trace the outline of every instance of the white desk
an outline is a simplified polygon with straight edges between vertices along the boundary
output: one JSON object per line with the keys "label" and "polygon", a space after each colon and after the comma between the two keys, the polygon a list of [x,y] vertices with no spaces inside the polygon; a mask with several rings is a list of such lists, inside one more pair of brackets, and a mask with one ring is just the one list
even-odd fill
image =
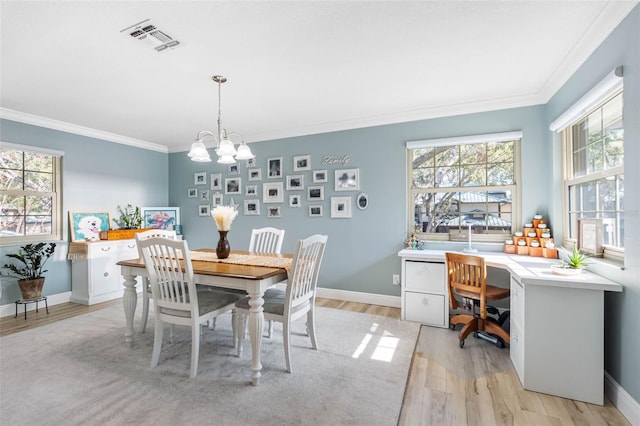
{"label": "white desk", "polygon": [[[551,273],[550,265],[559,261],[544,258],[484,252],[478,254],[484,257],[487,265],[508,270],[511,276],[510,356],[521,382],[525,389],[596,404],[602,405],[604,400],[604,291],[622,292],[622,285],[587,271],[578,276],[562,276]],[[443,250],[402,250],[397,254],[405,261],[445,262]]]}

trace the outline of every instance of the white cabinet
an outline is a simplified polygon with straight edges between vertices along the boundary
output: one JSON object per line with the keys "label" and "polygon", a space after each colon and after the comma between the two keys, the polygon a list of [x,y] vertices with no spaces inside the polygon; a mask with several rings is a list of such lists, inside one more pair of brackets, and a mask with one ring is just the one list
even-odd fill
{"label": "white cabinet", "polygon": [[448,302],[444,263],[402,258],[402,269],[401,289],[402,297],[402,319],[440,327],[448,327]]}
{"label": "white cabinet", "polygon": [[72,302],[90,305],[122,297],[124,289],[119,269],[116,263],[121,260],[138,258],[135,240],[122,240],[91,242],[87,243],[86,259],[72,260]]}

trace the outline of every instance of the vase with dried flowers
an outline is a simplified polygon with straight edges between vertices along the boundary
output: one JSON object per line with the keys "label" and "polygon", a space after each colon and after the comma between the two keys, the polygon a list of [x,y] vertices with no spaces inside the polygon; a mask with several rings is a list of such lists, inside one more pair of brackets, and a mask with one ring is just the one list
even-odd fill
{"label": "vase with dried flowers", "polygon": [[211,211],[211,215],[216,223],[220,238],[216,248],[216,254],[219,259],[224,259],[228,257],[230,253],[230,246],[227,238],[227,234],[233,221],[238,214],[237,210],[230,206],[217,206]]}

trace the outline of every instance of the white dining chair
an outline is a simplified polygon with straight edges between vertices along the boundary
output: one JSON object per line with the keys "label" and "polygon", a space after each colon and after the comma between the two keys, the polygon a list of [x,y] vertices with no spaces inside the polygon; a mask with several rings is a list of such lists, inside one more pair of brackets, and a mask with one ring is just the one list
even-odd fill
{"label": "white dining chair", "polygon": [[[175,230],[152,229],[135,234],[136,244],[138,251],[139,258],[143,257],[140,247],[140,241],[155,237],[166,238],[173,240],[179,239]],[[142,320],[140,329],[140,333],[144,333],[146,329],[148,319],[149,307],[149,301],[151,298],[151,290],[147,278],[143,278],[142,313]]]}
{"label": "white dining chair", "polygon": [[[286,290],[275,288],[267,289],[264,295],[264,302],[263,307],[265,320],[275,321],[283,323],[283,339],[286,365],[288,373],[292,373],[292,366],[290,354],[290,327],[292,322],[306,314],[307,333],[310,337],[313,349],[317,350],[314,315],[314,305],[318,276],[328,236],[316,234],[305,239],[298,240],[288,277]],[[236,302],[236,318],[239,324],[235,327],[236,333],[238,356],[241,357],[246,319],[250,309],[248,296]]]}
{"label": "white dining chair", "polygon": [[[155,328],[154,341],[151,363],[152,368],[158,365],[163,338],[164,324],[191,326],[192,334],[190,377],[195,377],[197,373],[201,330],[200,325],[226,312],[234,310],[235,304],[242,296],[226,292],[214,291],[197,291],[189,249],[186,241],[152,237],[139,242],[149,279],[154,304],[155,320]],[[232,315],[232,323],[237,319]]]}
{"label": "white dining chair", "polygon": [[281,249],[283,242],[285,230],[271,227],[265,227],[263,228],[253,229],[251,235],[249,246],[249,252],[270,253],[281,253]]}

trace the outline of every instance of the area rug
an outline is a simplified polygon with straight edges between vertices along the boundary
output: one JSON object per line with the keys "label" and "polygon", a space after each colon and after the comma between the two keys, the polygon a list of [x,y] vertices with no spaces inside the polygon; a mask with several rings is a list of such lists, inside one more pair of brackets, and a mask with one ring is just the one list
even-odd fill
{"label": "area rug", "polygon": [[[294,323],[292,341],[292,374],[286,373],[282,340],[282,326],[276,322],[273,337],[263,339],[262,354],[263,371],[260,386],[250,385],[251,350],[247,339],[243,356],[238,358],[234,349],[229,314],[219,317],[216,330],[203,329],[198,376],[189,380],[190,346],[190,329],[177,326],[174,341],[169,343],[167,329],[159,365],[153,369],[149,367],[153,340],[153,314],[149,319],[151,325],[146,333],[138,334],[132,346],[124,343],[124,316],[122,307],[118,305],[5,337],[0,339],[0,418],[5,425],[254,425],[396,425],[399,415],[411,360],[419,330],[419,325],[390,318],[327,308],[316,308],[316,322],[319,351],[311,349],[309,338],[304,333],[304,320]],[[140,312],[134,325],[140,324]]]}

